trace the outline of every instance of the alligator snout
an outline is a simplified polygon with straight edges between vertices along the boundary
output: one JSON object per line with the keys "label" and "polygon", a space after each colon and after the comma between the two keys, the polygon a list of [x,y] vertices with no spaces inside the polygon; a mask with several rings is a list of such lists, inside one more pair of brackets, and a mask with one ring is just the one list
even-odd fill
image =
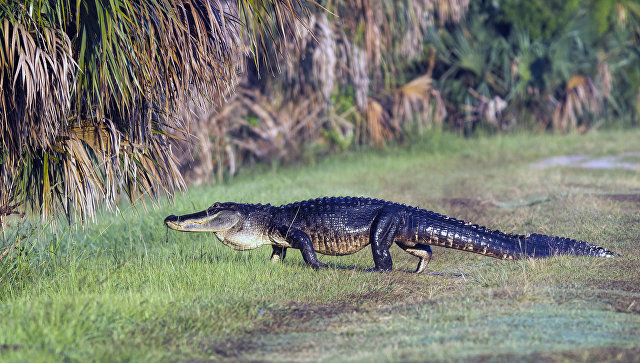
{"label": "alligator snout", "polygon": [[168,223],[177,224],[175,223],[179,222],[179,217],[174,215],[169,215],[171,216],[166,217],[164,221],[164,224],[168,226],[170,224]]}

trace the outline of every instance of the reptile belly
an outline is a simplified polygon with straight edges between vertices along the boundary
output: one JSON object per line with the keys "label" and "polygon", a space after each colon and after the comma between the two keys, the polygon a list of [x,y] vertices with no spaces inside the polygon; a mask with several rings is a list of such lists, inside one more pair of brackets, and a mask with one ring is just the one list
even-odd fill
{"label": "reptile belly", "polygon": [[349,234],[323,233],[315,234],[311,233],[309,236],[316,252],[327,255],[346,255],[354,253],[358,251],[370,243],[368,234]]}

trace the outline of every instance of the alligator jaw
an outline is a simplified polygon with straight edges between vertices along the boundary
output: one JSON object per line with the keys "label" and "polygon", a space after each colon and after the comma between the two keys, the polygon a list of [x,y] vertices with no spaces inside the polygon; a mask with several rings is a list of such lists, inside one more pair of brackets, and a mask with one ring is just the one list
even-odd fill
{"label": "alligator jaw", "polygon": [[179,216],[171,215],[164,219],[164,224],[169,228],[173,230],[182,231],[186,231],[190,232],[199,231],[198,227],[201,225],[195,221],[198,219],[188,218],[184,218],[187,216]]}
{"label": "alligator jaw", "polygon": [[228,230],[237,224],[241,219],[237,212],[229,211],[220,211],[216,213],[212,212],[209,210],[204,210],[204,211],[196,213],[179,216],[171,215],[165,218],[164,223],[168,228],[179,231],[192,232],[223,232]]}
{"label": "alligator jaw", "polygon": [[171,216],[166,217],[164,221],[164,223],[167,227],[172,229],[175,230],[180,230],[180,228],[179,217],[178,217],[174,215],[169,215]]}

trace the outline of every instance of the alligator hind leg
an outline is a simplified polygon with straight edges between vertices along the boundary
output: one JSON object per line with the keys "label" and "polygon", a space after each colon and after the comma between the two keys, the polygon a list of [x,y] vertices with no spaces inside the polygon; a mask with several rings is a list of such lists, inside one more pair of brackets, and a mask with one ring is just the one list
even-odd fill
{"label": "alligator hind leg", "polygon": [[420,259],[418,263],[417,267],[414,273],[422,273],[430,262],[432,255],[432,251],[429,245],[417,244],[415,246],[409,247],[402,244],[398,243],[398,246],[408,253],[418,257]]}
{"label": "alligator hind leg", "polygon": [[273,250],[270,260],[271,262],[276,263],[284,261],[284,259],[286,255],[286,247],[279,246],[275,245],[272,246]]}

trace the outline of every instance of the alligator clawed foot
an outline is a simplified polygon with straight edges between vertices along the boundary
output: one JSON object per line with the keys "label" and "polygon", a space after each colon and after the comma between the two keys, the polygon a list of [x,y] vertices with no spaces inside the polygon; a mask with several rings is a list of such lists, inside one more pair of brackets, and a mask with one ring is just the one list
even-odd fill
{"label": "alligator clawed foot", "polygon": [[440,272],[425,270],[424,273],[428,275],[440,276],[451,277],[465,277],[465,275],[461,273],[460,274],[456,273],[450,273]]}
{"label": "alligator clawed foot", "polygon": [[319,263],[310,266],[315,270],[318,270],[323,269],[328,267],[328,264],[324,263],[317,262]]}

